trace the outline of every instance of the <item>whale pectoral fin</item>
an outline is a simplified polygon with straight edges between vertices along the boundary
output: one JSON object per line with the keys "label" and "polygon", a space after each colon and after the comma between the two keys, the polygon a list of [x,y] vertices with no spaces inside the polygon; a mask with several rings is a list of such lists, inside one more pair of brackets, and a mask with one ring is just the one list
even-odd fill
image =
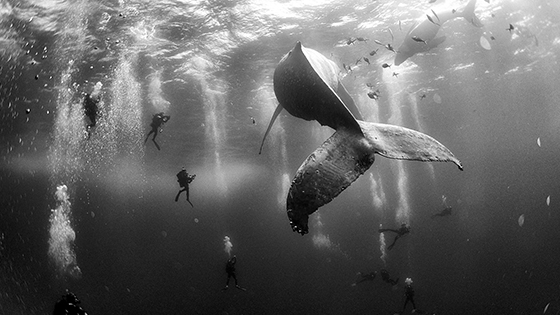
{"label": "whale pectoral fin", "polygon": [[375,123],[359,121],[359,122],[368,144],[378,154],[387,158],[395,159],[440,162],[452,162],[457,165],[460,170],[464,170],[461,162],[455,157],[451,151],[435,139],[428,135],[411,129],[393,125]]}
{"label": "whale pectoral fin", "polygon": [[259,154],[261,154],[264,143],[267,136],[271,129],[271,128],[277,117],[279,115],[283,108],[281,104],[278,104],[278,105],[276,108],[270,121],[264,136],[260,147]]}
{"label": "whale pectoral fin", "polygon": [[433,39],[428,42],[428,45],[424,45],[426,46],[426,51],[430,50],[436,47],[442,43],[446,40],[446,36],[442,36]]}
{"label": "whale pectoral fin", "polygon": [[362,143],[365,139],[361,134],[349,129],[341,128],[332,136],[328,139],[305,160],[298,170],[292,183],[287,198],[287,212],[293,230],[303,235],[308,233],[308,216],[322,206],[330,202],[344,190],[370,167],[374,161],[374,150],[365,151]]}

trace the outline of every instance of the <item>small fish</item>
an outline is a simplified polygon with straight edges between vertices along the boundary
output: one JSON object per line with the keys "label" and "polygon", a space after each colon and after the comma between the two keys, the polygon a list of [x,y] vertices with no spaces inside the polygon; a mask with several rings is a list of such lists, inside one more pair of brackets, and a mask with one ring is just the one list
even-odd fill
{"label": "small fish", "polygon": [[355,65],[358,65],[358,62],[359,64],[362,59],[361,57],[357,59],[355,63]]}
{"label": "small fish", "polygon": [[356,40],[358,41],[367,42],[368,39],[366,38],[361,37],[357,37]]}
{"label": "small fish", "polygon": [[495,38],[493,35],[491,36],[490,37],[491,40],[495,40]]}
{"label": "small fish", "polygon": [[540,148],[541,147],[541,143],[540,138],[541,137],[537,138],[537,144]]}
{"label": "small fish", "polygon": [[426,94],[422,94],[420,97],[420,99],[422,99],[426,98]]}
{"label": "small fish", "polygon": [[434,24],[440,26],[442,26],[436,22],[428,15],[426,15],[429,21]]}
{"label": "small fish", "polygon": [[438,0],[430,0],[429,3],[433,3],[437,1]]}
{"label": "small fish", "polygon": [[394,40],[394,36],[392,31],[389,27],[388,30],[391,36],[392,40],[393,43]]}
{"label": "small fish", "polygon": [[440,19],[433,9],[431,10],[435,17],[437,18],[438,22],[441,22]]}
{"label": "small fish", "polygon": [[384,63],[383,65],[382,63],[382,68],[389,68],[392,66],[390,64]]}
{"label": "small fish", "polygon": [[255,126],[256,123],[256,119],[255,121],[254,117],[251,117],[252,122]]}
{"label": "small fish", "polygon": [[368,58],[367,57],[363,57],[363,59],[369,66],[370,64],[370,62]]}
{"label": "small fish", "polygon": [[417,42],[422,42],[427,45],[427,42],[426,41],[422,39],[417,36],[412,36],[412,39]]}
{"label": "small fish", "polygon": [[379,45],[384,46],[384,44],[380,42],[380,41],[376,39],[377,40],[374,40],[375,43]]}
{"label": "small fish", "polygon": [[548,309],[548,308],[550,304],[550,301],[545,307],[543,311],[543,314],[545,314]]}
{"label": "small fish", "polygon": [[550,204],[550,195],[549,195],[546,200],[546,203],[548,207]]}
{"label": "small fish", "polygon": [[458,10],[452,9],[452,14],[455,14],[457,11]]}
{"label": "small fish", "polygon": [[399,30],[402,31],[402,24],[400,20],[399,19],[398,25],[399,23]]}
{"label": "small fish", "polygon": [[490,0],[484,0],[488,3],[490,3]]}
{"label": "small fish", "polygon": [[516,28],[511,24],[509,24],[509,27],[505,30],[508,30],[511,34],[511,30],[512,31]]}
{"label": "small fish", "polygon": [[377,54],[378,49],[376,49],[372,51],[368,54],[371,56],[375,56],[373,55]]}
{"label": "small fish", "polygon": [[518,223],[521,228],[524,225],[525,217],[523,213],[518,219]]}
{"label": "small fish", "polygon": [[366,83],[366,86],[372,88],[375,86],[373,83],[368,83],[370,82]]}
{"label": "small fish", "polygon": [[392,76],[393,74],[393,76],[398,78],[399,73],[395,72],[393,72]]}
{"label": "small fish", "polygon": [[386,46],[385,44],[385,48],[391,51],[396,53],[396,52],[392,45],[391,44],[387,44]]}
{"label": "small fish", "polygon": [[357,39],[352,37],[350,38],[346,41],[346,44],[349,45],[353,44],[356,40]]}

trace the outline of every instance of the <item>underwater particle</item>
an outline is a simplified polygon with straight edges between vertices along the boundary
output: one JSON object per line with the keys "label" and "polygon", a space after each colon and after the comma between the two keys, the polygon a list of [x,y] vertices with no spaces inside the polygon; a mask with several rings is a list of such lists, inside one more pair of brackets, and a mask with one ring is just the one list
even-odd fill
{"label": "underwater particle", "polygon": [[31,110],[28,108],[26,110],[26,114],[29,114]]}
{"label": "underwater particle", "polygon": [[521,228],[524,224],[525,219],[525,215],[523,213],[518,219],[518,223]]}
{"label": "underwater particle", "polygon": [[548,207],[550,204],[550,195],[549,195],[546,200],[546,203]]}
{"label": "underwater particle", "polygon": [[197,218],[195,218],[194,221],[195,223],[199,223],[199,219]]}
{"label": "underwater particle", "polygon": [[165,231],[161,231],[161,235],[164,237],[167,237],[167,232]]}
{"label": "underwater particle", "polygon": [[491,46],[489,41],[487,40],[485,36],[481,36],[479,41],[482,48],[484,48],[486,50],[491,50]]}
{"label": "underwater particle", "polygon": [[537,144],[540,148],[541,147],[541,143],[540,138],[539,136],[537,139]]}
{"label": "underwater particle", "polygon": [[434,102],[438,104],[441,104],[442,103],[442,99],[441,96],[437,93],[435,93],[433,97]]}

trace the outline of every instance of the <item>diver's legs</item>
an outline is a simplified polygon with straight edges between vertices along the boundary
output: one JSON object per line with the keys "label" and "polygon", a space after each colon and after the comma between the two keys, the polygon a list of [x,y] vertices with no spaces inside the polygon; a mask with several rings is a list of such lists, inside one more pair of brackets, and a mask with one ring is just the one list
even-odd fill
{"label": "diver's legs", "polygon": [[177,194],[175,198],[175,202],[177,202],[181,193],[187,189],[184,188],[180,190]]}
{"label": "diver's legs", "polygon": [[186,190],[187,200],[191,205],[194,209],[194,205],[192,203],[189,198],[189,187],[187,183],[187,186],[185,188]]}
{"label": "diver's legs", "polygon": [[154,132],[153,129],[147,134],[147,135],[145,139],[145,143],[146,143],[150,135]]}
{"label": "diver's legs", "polygon": [[399,237],[399,235],[397,235],[394,240],[392,244],[386,248],[389,250],[391,250],[394,246],[396,242]]}
{"label": "diver's legs", "polygon": [[398,230],[390,229],[379,229],[379,231],[378,229],[379,233],[388,232],[392,232],[399,233],[399,231]]}
{"label": "diver's legs", "polygon": [[158,150],[161,150],[160,146],[158,144],[155,140],[155,135],[154,138],[152,140]]}

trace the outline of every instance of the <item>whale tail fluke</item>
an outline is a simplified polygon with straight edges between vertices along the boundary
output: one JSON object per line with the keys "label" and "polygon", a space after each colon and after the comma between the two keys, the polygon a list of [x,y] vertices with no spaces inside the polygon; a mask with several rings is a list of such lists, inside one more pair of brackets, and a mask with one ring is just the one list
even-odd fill
{"label": "whale tail fluke", "polygon": [[461,14],[462,17],[466,19],[469,23],[473,24],[476,27],[482,27],[483,25],[479,18],[475,15],[474,11],[476,2],[476,0],[471,0],[464,9]]}
{"label": "whale tail fluke", "polygon": [[374,162],[376,153],[387,158],[405,160],[453,162],[462,170],[462,164],[449,149],[430,136],[420,132],[399,126],[358,121],[362,129],[363,135],[348,129],[342,128],[338,130],[307,158],[299,168],[291,185],[287,199],[287,206],[288,216],[293,230],[303,235],[308,233],[308,216],[322,206],[330,202],[343,191],[362,174],[369,169]]}

